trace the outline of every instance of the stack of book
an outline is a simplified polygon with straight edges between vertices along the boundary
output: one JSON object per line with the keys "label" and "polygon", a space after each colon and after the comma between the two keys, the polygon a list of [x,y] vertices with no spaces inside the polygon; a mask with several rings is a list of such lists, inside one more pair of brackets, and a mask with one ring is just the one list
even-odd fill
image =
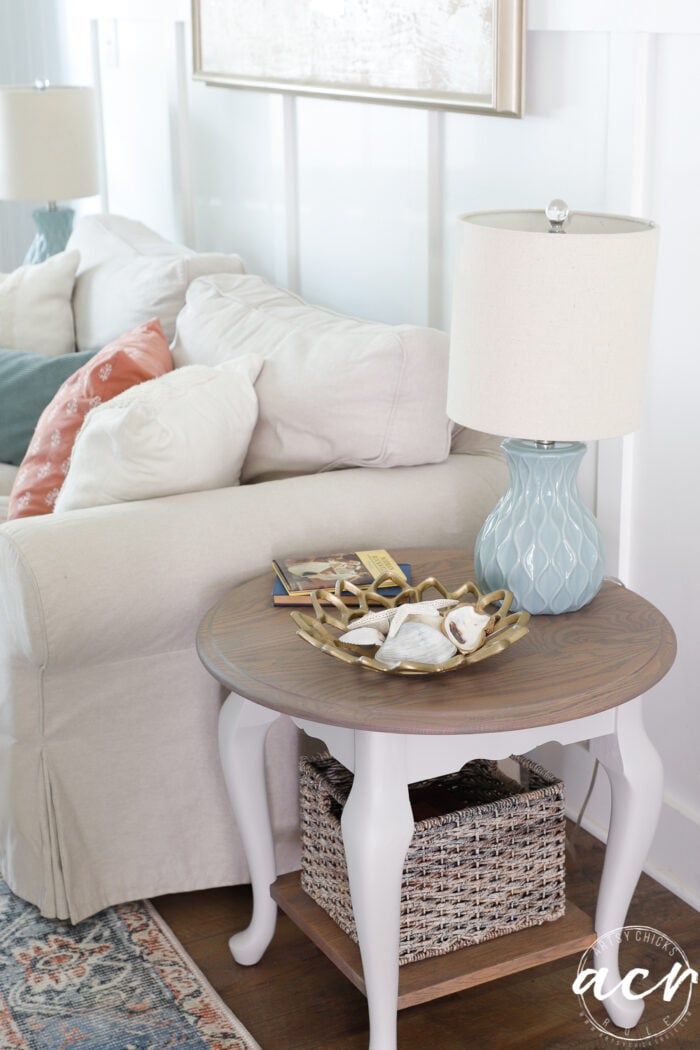
{"label": "stack of book", "polygon": [[[274,559],[272,563],[275,575],[272,598],[275,605],[311,605],[311,592],[322,589],[334,591],[338,582],[342,585],[348,583],[360,588],[370,588],[374,581],[386,573],[391,573],[394,578],[402,582],[394,586],[381,587],[379,593],[387,597],[395,596],[402,588],[410,583],[410,565],[400,564],[385,550],[346,553],[294,556]],[[358,604],[358,597],[341,588],[341,598],[347,604]]]}

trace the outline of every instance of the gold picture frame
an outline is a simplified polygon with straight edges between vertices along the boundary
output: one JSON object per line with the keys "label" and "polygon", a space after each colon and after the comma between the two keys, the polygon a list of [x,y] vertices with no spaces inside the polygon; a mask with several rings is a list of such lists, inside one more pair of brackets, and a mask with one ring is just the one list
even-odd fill
{"label": "gold picture frame", "polygon": [[368,0],[279,0],[192,0],[193,52],[193,77],[209,84],[322,97],[386,103],[514,117],[522,117],[523,105],[525,0],[414,0],[402,6]]}

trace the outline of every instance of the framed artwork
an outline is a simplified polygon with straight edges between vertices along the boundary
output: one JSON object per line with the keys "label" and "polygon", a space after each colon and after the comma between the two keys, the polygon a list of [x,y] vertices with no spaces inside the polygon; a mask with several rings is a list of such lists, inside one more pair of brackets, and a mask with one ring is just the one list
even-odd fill
{"label": "framed artwork", "polygon": [[524,0],[295,0],[193,0],[194,76],[206,82],[237,87],[521,117],[523,101]]}

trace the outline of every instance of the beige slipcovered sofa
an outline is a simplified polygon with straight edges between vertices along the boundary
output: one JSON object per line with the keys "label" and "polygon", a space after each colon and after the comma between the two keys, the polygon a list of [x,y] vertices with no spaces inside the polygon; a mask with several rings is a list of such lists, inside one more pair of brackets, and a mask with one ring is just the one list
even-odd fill
{"label": "beige slipcovered sofa", "polygon": [[[81,254],[70,301],[78,349],[94,348],[154,314],[161,317],[177,368],[211,367],[248,353],[259,357],[258,416],[238,483],[139,499],[102,495],[102,505],[85,505],[86,494],[112,475],[108,463],[94,466],[95,484],[61,511],[0,524],[0,870],[12,889],[50,916],[79,920],[114,902],[247,881],[246,862],[228,803],[217,751],[217,720],[223,693],[196,657],[195,634],[202,615],[231,585],[268,570],[273,555],[339,549],[442,545],[471,549],[480,524],[506,484],[497,439],[452,427],[444,417],[447,336],[432,330],[364,324],[305,304],[257,277],[246,275],[237,257],[202,256],[166,242],[141,225],[117,217],[97,216],[79,221],[68,249]],[[300,738],[289,722],[279,720],[269,738],[268,765],[279,872],[298,866],[296,782]],[[17,467],[1,464],[0,501],[9,494]]]}

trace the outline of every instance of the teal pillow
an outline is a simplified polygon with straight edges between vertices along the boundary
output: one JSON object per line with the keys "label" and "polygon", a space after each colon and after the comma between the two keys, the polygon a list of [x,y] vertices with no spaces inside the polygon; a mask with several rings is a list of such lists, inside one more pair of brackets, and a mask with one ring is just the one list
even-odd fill
{"label": "teal pillow", "polygon": [[63,383],[93,356],[93,352],[72,353],[56,357],[48,357],[31,352],[12,350],[0,350],[0,462],[19,466],[26,453],[40,415],[53,398]]}

